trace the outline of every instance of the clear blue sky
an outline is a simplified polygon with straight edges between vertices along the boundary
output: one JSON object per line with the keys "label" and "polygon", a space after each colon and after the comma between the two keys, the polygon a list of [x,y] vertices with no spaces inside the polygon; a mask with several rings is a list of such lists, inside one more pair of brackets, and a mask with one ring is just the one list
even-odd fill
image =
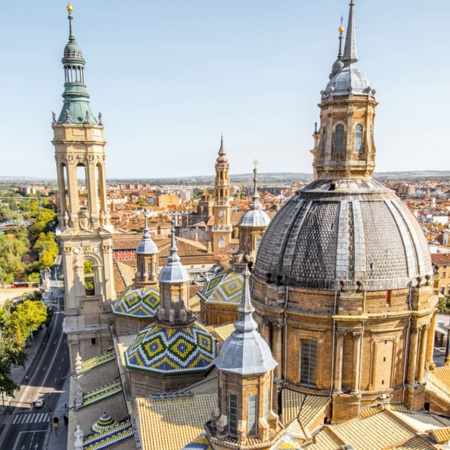
{"label": "clear blue sky", "polygon": [[[118,178],[203,175],[212,174],[222,131],[233,174],[250,172],[254,158],[260,160],[260,171],[311,172],[312,131],[319,116],[318,103],[337,53],[340,13],[347,17],[349,0],[225,0],[177,0],[163,1],[73,0],[75,35],[86,59],[86,81],[93,111],[103,113],[107,141],[107,178]],[[430,169],[449,169],[450,113],[450,2],[446,0],[356,0],[357,37],[360,68],[377,91],[378,106],[375,132],[378,171]],[[1,152],[0,176],[18,175],[52,178],[56,176],[52,145],[51,112],[59,113],[62,105],[63,77],[61,58],[69,33],[64,0],[1,1],[0,16],[2,106],[0,110]]]}

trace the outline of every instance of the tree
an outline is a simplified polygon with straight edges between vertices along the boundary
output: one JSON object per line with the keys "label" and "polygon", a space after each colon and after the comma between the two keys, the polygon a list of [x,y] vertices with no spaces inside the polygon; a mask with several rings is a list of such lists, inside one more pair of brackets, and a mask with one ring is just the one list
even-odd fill
{"label": "tree", "polygon": [[33,250],[39,253],[40,256],[39,261],[40,259],[39,265],[40,269],[44,269],[52,267],[55,258],[59,252],[59,248],[54,236],[53,233],[49,232],[45,233],[41,232],[33,247]]}
{"label": "tree", "polygon": [[17,306],[10,316],[6,324],[6,331],[10,336],[14,336],[15,340],[20,347],[24,347],[27,339],[32,336],[34,330],[37,330],[42,324],[46,322],[48,313],[46,305],[40,301],[27,300],[17,305]]}
{"label": "tree", "polygon": [[24,366],[27,356],[12,338],[6,335],[0,331],[0,392],[4,392],[8,395],[13,396],[15,390],[16,390],[20,387],[11,379],[11,364]]}

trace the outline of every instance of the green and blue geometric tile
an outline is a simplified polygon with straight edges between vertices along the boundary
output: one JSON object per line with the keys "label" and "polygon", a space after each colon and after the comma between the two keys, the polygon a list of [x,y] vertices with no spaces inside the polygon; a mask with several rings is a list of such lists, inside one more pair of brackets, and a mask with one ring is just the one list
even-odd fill
{"label": "green and blue geometric tile", "polygon": [[142,370],[162,375],[174,375],[181,372],[207,372],[213,367],[215,358],[217,354],[217,344],[208,331],[199,324],[192,325],[178,328],[168,328],[156,325],[150,325],[140,332],[125,353],[126,364],[128,368]]}
{"label": "green and blue geometric tile", "polygon": [[239,305],[241,300],[243,283],[243,276],[241,272],[223,271],[208,281],[202,290],[197,293],[206,303],[216,303],[223,304],[223,303]]}
{"label": "green and blue geometric tile", "polygon": [[206,433],[203,433],[194,440],[185,446],[182,450],[213,450],[206,436]]}
{"label": "green and blue geometric tile", "polygon": [[160,295],[159,288],[154,286],[140,286],[132,285],[121,292],[112,306],[113,313],[119,315],[138,318],[151,318],[156,315],[156,311],[160,304]]}

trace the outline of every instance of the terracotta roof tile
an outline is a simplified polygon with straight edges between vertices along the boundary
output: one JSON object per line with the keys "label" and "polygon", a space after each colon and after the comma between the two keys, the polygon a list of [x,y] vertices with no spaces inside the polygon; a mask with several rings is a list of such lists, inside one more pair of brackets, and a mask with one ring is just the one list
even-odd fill
{"label": "terracotta roof tile", "polygon": [[140,398],[136,399],[136,420],[140,429],[141,442],[143,450],[173,450],[180,449],[192,441],[202,433],[204,424],[209,418],[212,410],[217,407],[217,393],[209,393],[211,394],[195,395],[192,397],[162,400],[154,400],[146,398]]}

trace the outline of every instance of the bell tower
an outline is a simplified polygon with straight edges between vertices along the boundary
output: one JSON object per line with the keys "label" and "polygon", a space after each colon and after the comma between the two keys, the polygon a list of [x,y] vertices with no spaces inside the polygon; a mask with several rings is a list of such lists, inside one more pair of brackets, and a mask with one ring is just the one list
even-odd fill
{"label": "bell tower", "polygon": [[376,92],[372,87],[367,79],[356,66],[358,59],[356,45],[355,29],[354,0],[351,0],[346,40],[343,55],[341,50],[343,27],[339,27],[339,51],[338,58],[333,65],[330,80],[325,90],[321,92],[322,99],[319,105],[321,112],[321,123],[319,141],[315,151],[314,172],[317,178],[346,178],[350,177],[363,178],[370,177],[375,169],[375,156],[374,129],[375,109],[378,104],[375,99]]}
{"label": "bell tower", "polygon": [[62,110],[58,117],[53,113],[52,127],[54,132],[53,143],[55,151],[59,197],[59,220],[60,236],[65,274],[65,332],[68,336],[71,364],[73,366],[78,352],[84,360],[101,353],[111,346],[109,326],[112,322],[111,303],[115,298],[112,255],[112,229],[106,200],[105,145],[101,115],[97,119],[92,112],[84,79],[85,60],[73,34],[73,7],[69,4],[67,8],[69,23],[69,40],[64,50],[63,62],[65,78]]}
{"label": "bell tower", "polygon": [[213,253],[222,255],[226,254],[229,248],[232,231],[231,220],[231,213],[229,201],[230,193],[229,165],[224,147],[222,135],[220,148],[218,153],[219,155],[216,161],[215,196],[213,209],[214,223],[212,230],[213,246]]}

